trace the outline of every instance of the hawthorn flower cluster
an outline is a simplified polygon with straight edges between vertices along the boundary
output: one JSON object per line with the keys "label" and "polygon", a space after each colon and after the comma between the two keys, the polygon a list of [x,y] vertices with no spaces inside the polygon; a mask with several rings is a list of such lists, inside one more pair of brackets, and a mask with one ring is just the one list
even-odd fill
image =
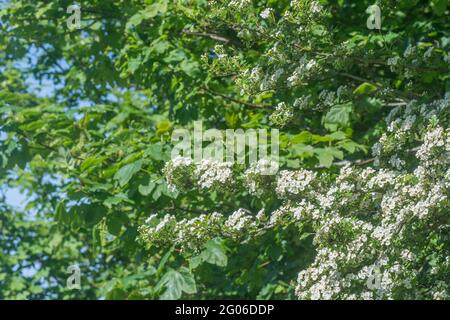
{"label": "hawthorn flower cluster", "polygon": [[218,236],[238,240],[253,235],[264,229],[263,222],[264,216],[262,210],[258,215],[254,216],[245,209],[241,208],[226,217],[219,213],[215,212],[209,215],[203,214],[191,219],[184,219],[177,221],[175,216],[168,214],[159,219],[154,216],[147,220],[145,224],[139,227],[140,239],[149,246],[164,246],[168,244],[174,245],[180,248],[184,252],[198,252],[206,242]]}
{"label": "hawthorn flower cluster", "polygon": [[195,169],[194,174],[198,179],[198,185],[200,189],[209,189],[216,185],[220,187],[225,185],[231,184],[232,180],[232,164],[227,162],[220,162],[216,160],[206,159],[202,159]]}
{"label": "hawthorn flower cluster", "polygon": [[[324,197],[330,201],[326,206],[318,206],[314,209],[322,213],[311,217],[316,233],[314,241],[318,251],[315,260],[311,266],[299,273],[296,293],[300,299],[446,299],[450,298],[449,267],[450,196],[448,178],[450,163],[450,134],[448,116],[448,94],[444,99],[427,105],[410,105],[406,108],[396,110],[387,118],[388,124],[393,124],[374,149],[378,164],[387,168],[369,167],[364,169],[348,166],[344,167]],[[418,131],[422,136],[420,147],[409,149]],[[401,168],[389,161],[392,157],[403,158]],[[383,162],[383,152],[388,152],[389,156]],[[411,117],[416,112],[417,118]]]}
{"label": "hawthorn flower cluster", "polygon": [[177,190],[177,188],[181,190],[187,190],[193,186],[194,182],[191,178],[195,169],[194,161],[189,157],[184,157],[178,156],[167,163],[162,171],[165,175],[167,183],[169,189],[173,191]]}
{"label": "hawthorn flower cluster", "polygon": [[[295,225],[307,226],[313,230],[314,261],[298,273],[295,290],[298,299],[450,299],[450,128],[450,95],[423,89],[422,74],[432,83],[438,69],[448,65],[450,54],[438,44],[412,43],[380,59],[375,48],[365,55],[355,39],[334,44],[336,37],[324,24],[329,12],[316,1],[293,1],[290,8],[279,14],[269,7],[252,15],[250,1],[230,1],[233,12],[239,12],[239,18],[229,24],[245,47],[251,48],[255,44],[267,46],[254,61],[245,61],[241,52],[230,46],[217,46],[214,50],[218,59],[206,59],[210,70],[220,75],[227,71],[233,75],[233,85],[237,86],[242,96],[259,97],[272,96],[278,104],[271,110],[269,119],[273,125],[283,128],[293,123],[297,113],[326,113],[334,107],[335,130],[346,128],[341,122],[351,121],[345,109],[336,107],[357,101],[361,109],[389,114],[370,134],[380,138],[371,146],[373,158],[360,163],[356,162],[328,171],[308,167],[295,170],[282,170],[276,175],[264,175],[264,169],[271,161],[259,160],[242,173],[227,165],[210,162],[196,164],[187,159],[175,159],[167,164],[165,173],[168,184],[181,191],[225,188],[233,182],[237,193],[261,199],[276,198],[276,207],[258,208],[251,212],[243,208],[235,208],[227,212],[183,218],[162,214],[140,228],[140,238],[149,245],[177,245],[185,251],[196,251],[208,240],[218,236],[237,243],[257,237],[274,228]],[[396,85],[381,78],[389,71],[395,75]],[[298,120],[306,128],[318,123]],[[225,19],[216,7],[217,18]],[[348,70],[355,70],[359,76],[351,75]],[[224,3],[213,1],[218,7]],[[265,39],[263,44],[254,39]],[[245,18],[255,23],[245,23]]]}
{"label": "hawthorn flower cluster", "polygon": [[289,123],[293,119],[294,115],[292,108],[286,105],[286,103],[282,102],[276,106],[275,111],[271,114],[270,119],[274,125],[278,126],[279,127],[283,127]]}
{"label": "hawthorn flower cluster", "polygon": [[263,10],[260,14],[260,16],[264,19],[265,19],[269,18],[272,13],[273,15],[273,9],[269,8],[267,8]]}
{"label": "hawthorn flower cluster", "polygon": [[303,170],[293,171],[283,170],[278,174],[277,181],[275,190],[280,199],[286,198],[292,196],[297,196],[306,193],[308,187],[310,187],[317,174],[313,172],[307,170]]}
{"label": "hawthorn flower cluster", "polygon": [[[377,166],[362,168],[352,165],[345,165],[333,180],[329,174],[319,175],[315,172],[303,169],[297,170],[282,170],[275,176],[264,176],[261,170],[270,163],[266,160],[254,164],[242,174],[244,184],[252,196],[261,196],[273,191],[283,204],[270,214],[264,214],[264,208],[257,214],[241,208],[228,215],[215,213],[177,221],[174,216],[165,215],[158,219],[154,215],[139,229],[142,240],[150,245],[163,244],[173,244],[185,251],[196,251],[208,240],[218,236],[236,241],[242,241],[262,234],[271,228],[299,223],[309,223],[315,231],[313,242],[317,252],[314,262],[298,274],[296,293],[300,299],[385,299],[408,298],[448,299],[450,295],[450,243],[449,239],[450,223],[450,130],[448,126],[448,94],[444,99],[426,105],[412,104],[405,108],[393,111],[387,119],[388,133],[382,136],[375,151]],[[184,186],[198,176],[198,187],[210,187],[217,183],[221,184],[237,178],[229,168],[210,161],[197,166],[187,159],[177,158],[167,165],[165,170],[168,183]],[[400,168],[389,161],[394,156],[407,163]],[[400,149],[390,147],[389,142],[399,140],[403,142]],[[417,141],[417,133],[421,136],[420,143],[417,147],[410,149],[412,141]],[[184,178],[175,178],[177,169],[186,170]]]}
{"label": "hawthorn flower cluster", "polygon": [[[388,172],[384,170],[362,169],[347,167],[342,170],[334,185],[327,194],[331,201],[331,209],[315,208],[323,212],[318,220],[311,218],[317,229],[314,242],[318,250],[314,263],[308,268],[300,272],[296,291],[300,299],[362,299],[433,298],[436,293],[430,285],[427,290],[421,290],[421,283],[439,283],[448,279],[448,262],[445,262],[449,254],[448,241],[449,215],[449,190],[443,178],[433,177],[433,171],[410,173]],[[432,273],[430,267],[433,263],[434,256],[438,256],[445,267],[440,274]],[[443,252],[433,252],[433,241],[444,244]],[[378,277],[379,283],[377,288],[369,287],[368,282]],[[444,290],[448,296],[448,283]],[[449,166],[448,149],[446,166]]]}
{"label": "hawthorn flower cluster", "polygon": [[[253,13],[251,1],[232,1],[229,10],[239,12],[239,19],[227,21],[237,33],[244,46],[252,47],[259,39],[263,39],[269,43],[253,65],[242,59],[242,53],[231,47],[227,49],[228,58],[210,62],[209,70],[217,71],[218,76],[223,75],[226,69],[233,77],[242,95],[257,96],[264,93],[281,91],[284,95],[276,97],[279,104],[272,109],[273,124],[281,128],[290,123],[296,111],[319,110],[325,112],[335,105],[349,100],[348,92],[352,93],[352,88],[340,96],[340,89],[321,88],[321,80],[332,78],[339,82],[338,88],[348,85],[348,73],[339,71],[349,70],[355,63],[374,62],[383,64],[394,73],[398,79],[404,82],[406,90],[413,90],[417,83],[416,78],[422,78],[424,73],[430,77],[437,72],[448,70],[448,59],[450,53],[436,41],[432,43],[408,43],[407,47],[392,52],[392,55],[379,60],[371,49],[366,56],[351,40],[335,43],[335,36],[327,27],[331,13],[316,0],[294,1],[279,14],[274,14],[274,8],[264,8],[261,12]],[[396,90],[387,85],[383,85],[383,89],[375,91],[374,96],[381,99],[397,99]],[[223,12],[226,1],[213,1],[211,7],[212,15],[224,20]],[[304,89],[314,86],[325,90],[304,95]],[[380,5],[385,6],[387,11],[393,6],[392,1],[380,1]],[[392,164],[398,168],[402,167],[402,162],[392,158]],[[261,18],[265,20],[264,24],[260,23]],[[324,45],[331,45],[324,50]],[[239,6],[238,3],[247,3]],[[312,35],[320,33],[317,37]],[[430,69],[430,65],[436,66]]]}
{"label": "hawthorn flower cluster", "polygon": [[173,191],[185,191],[196,187],[202,190],[214,188],[221,188],[226,189],[231,185],[233,176],[232,175],[232,164],[227,162],[222,162],[210,159],[203,159],[199,162],[195,162],[189,157],[184,157],[178,156],[168,162],[167,162],[163,170],[166,178],[169,189]]}
{"label": "hawthorn flower cluster", "polygon": [[[235,7],[239,9],[240,9],[251,4],[251,0],[231,0],[229,4],[231,7]],[[213,0],[212,2],[214,2]]]}
{"label": "hawthorn flower cluster", "polygon": [[221,232],[220,226],[223,224],[224,218],[222,214],[218,213],[213,213],[209,215],[201,215],[192,219],[184,219],[177,221],[175,216],[168,214],[159,219],[154,215],[147,219],[145,224],[139,227],[140,238],[149,246],[164,246],[169,242],[183,250],[195,251],[202,246],[205,242]]}
{"label": "hawthorn flower cluster", "polygon": [[[242,20],[265,20],[264,24],[257,23],[254,28],[250,28],[246,25],[231,24],[236,29],[239,40],[251,47],[255,39],[266,38],[271,40],[271,44],[254,65],[250,65],[242,59],[242,55],[231,47],[225,50],[223,46],[214,49],[214,53],[220,52],[217,59],[203,59],[208,68],[219,76],[225,73],[234,74],[233,78],[240,89],[241,95],[254,95],[269,91],[275,91],[281,87],[288,87],[294,95],[288,99],[281,99],[272,112],[271,120],[274,125],[281,128],[285,127],[294,118],[294,109],[298,104],[300,108],[304,108],[299,96],[295,96],[296,88],[306,85],[317,78],[317,74],[327,71],[327,67],[324,63],[324,58],[320,59],[312,52],[320,48],[321,43],[312,43],[308,35],[319,28],[324,32],[319,36],[325,40],[331,36],[321,26],[322,20],[328,13],[318,1],[291,1],[290,7],[281,16],[274,14],[275,10],[271,8],[265,8],[256,15],[251,8],[251,1],[232,1],[228,3],[223,1],[210,1],[212,13],[222,20],[223,7],[226,6],[243,17]],[[317,101],[310,101],[309,106],[314,108],[318,105]],[[314,50],[303,48],[304,44],[306,47],[313,46]],[[291,34],[296,28],[300,33]],[[330,57],[330,61],[335,59]]]}
{"label": "hawthorn flower cluster", "polygon": [[276,180],[274,175],[266,174],[273,169],[278,168],[278,164],[271,160],[267,159],[260,159],[259,161],[252,163],[248,169],[244,172],[243,177],[244,183],[246,188],[251,195],[259,197],[269,194],[273,191],[274,185]]}
{"label": "hawthorn flower cluster", "polygon": [[402,78],[409,79],[413,78],[416,74],[418,68],[426,68],[427,65],[431,64],[447,62],[448,56],[449,53],[445,51],[434,45],[426,47],[410,44],[405,50],[402,54],[394,56],[388,59],[387,62],[390,67],[391,71],[401,75]]}
{"label": "hawthorn flower cluster", "polygon": [[[428,161],[441,162],[441,157],[446,155],[440,152],[444,145],[448,145],[448,141],[443,138],[444,128],[434,128],[433,125],[439,122],[446,123],[450,120],[450,93],[447,93],[443,98],[427,103],[420,103],[414,100],[410,102],[405,106],[401,106],[394,108],[386,118],[387,132],[383,134],[379,141],[372,148],[373,155],[376,156],[375,165],[387,166],[399,170],[404,168],[405,164],[410,163],[412,166],[418,163],[409,161],[412,154],[416,154],[418,159],[427,162],[426,158]],[[411,132],[416,132],[420,135],[424,136],[425,143],[417,150],[415,135]]]}

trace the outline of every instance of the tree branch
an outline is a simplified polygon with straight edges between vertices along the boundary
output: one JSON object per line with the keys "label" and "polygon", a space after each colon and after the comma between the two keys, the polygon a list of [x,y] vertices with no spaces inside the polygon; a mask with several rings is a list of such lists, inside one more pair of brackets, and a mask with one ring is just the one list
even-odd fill
{"label": "tree branch", "polygon": [[202,90],[212,95],[221,97],[226,100],[230,101],[247,106],[247,107],[256,108],[268,108],[272,107],[271,105],[261,104],[257,104],[244,101],[233,98],[219,92],[212,90],[206,86],[201,86]]}

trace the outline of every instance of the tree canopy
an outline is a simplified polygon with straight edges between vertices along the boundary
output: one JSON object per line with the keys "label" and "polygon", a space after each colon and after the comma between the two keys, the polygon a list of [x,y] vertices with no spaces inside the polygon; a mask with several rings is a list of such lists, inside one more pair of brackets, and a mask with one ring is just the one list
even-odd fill
{"label": "tree canopy", "polygon": [[[180,299],[242,298],[247,299],[450,299],[450,128],[450,0],[382,0],[372,1],[324,0],[125,0],[80,0],[81,28],[70,28],[67,22],[72,1],[8,0],[0,2],[0,186],[20,188],[27,198],[26,208],[11,207],[0,192],[0,299]],[[179,128],[193,130],[195,121],[202,121],[204,129],[279,129],[280,171],[275,175],[262,175],[260,162],[247,166],[171,157],[173,131]],[[78,263],[81,271],[81,291],[66,288],[67,267]],[[381,15],[381,28],[368,28],[369,6],[378,5]]]}

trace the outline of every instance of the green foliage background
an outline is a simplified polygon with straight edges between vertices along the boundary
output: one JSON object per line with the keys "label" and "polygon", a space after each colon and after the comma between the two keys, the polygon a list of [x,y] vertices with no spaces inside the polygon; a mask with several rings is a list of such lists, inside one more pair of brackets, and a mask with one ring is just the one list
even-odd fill
{"label": "green foliage background", "polygon": [[[80,1],[82,12],[82,30],[69,30],[66,25],[68,1],[10,0],[1,2],[0,19],[0,129],[7,137],[0,141],[0,185],[19,188],[27,195],[28,203],[22,213],[1,201],[0,206],[0,299],[7,299],[99,299],[255,298],[262,299],[294,299],[295,276],[315,257],[309,230],[303,225],[275,229],[260,237],[237,243],[230,240],[210,239],[199,253],[186,254],[173,247],[147,247],[137,241],[137,229],[151,213],[171,213],[183,218],[216,211],[230,213],[238,207],[256,212],[262,207],[274,209],[281,203],[276,198],[254,199],[246,191],[176,194],[168,190],[161,170],[170,157],[170,134],[174,128],[192,128],[193,121],[202,120],[206,128],[273,128],[270,116],[279,102],[292,105],[299,96],[311,95],[313,108],[295,110],[294,119],[281,128],[281,163],[284,168],[313,168],[335,172],[342,160],[371,163],[370,148],[386,129],[383,121],[396,99],[432,101],[450,90],[449,65],[442,60],[405,66],[413,77],[406,78],[404,72],[393,72],[387,64],[387,59],[403,54],[408,45],[417,43],[425,49],[439,42],[438,54],[445,55],[450,45],[449,0],[421,1],[417,0],[379,1],[383,19],[382,31],[368,30],[366,9],[372,1],[320,0],[327,12],[318,18],[312,16],[305,0],[296,19],[310,28],[308,35],[300,35],[296,23],[276,24],[290,1],[252,1],[251,9],[234,10],[226,1],[217,1],[211,8],[206,1],[128,0],[102,0]],[[258,65],[269,71],[287,65],[305,53],[317,58],[320,69],[292,89],[278,83],[266,90],[254,88],[244,72]],[[81,266],[82,291],[66,289],[67,267],[75,262]],[[29,78],[53,83],[55,92],[49,97],[43,97],[29,89]],[[344,97],[328,105],[321,103],[319,91],[332,91],[344,85],[349,88]],[[259,15],[267,6],[275,9],[272,17],[263,20]],[[219,48],[229,58],[217,59]],[[270,53],[276,43],[279,52]]]}

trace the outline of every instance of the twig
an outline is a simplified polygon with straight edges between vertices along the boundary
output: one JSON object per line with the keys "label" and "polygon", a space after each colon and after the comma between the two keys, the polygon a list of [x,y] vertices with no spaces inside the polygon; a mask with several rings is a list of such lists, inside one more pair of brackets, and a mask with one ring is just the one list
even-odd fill
{"label": "twig", "polygon": [[184,30],[183,29],[182,33],[188,35],[192,35],[196,36],[207,37],[211,39],[227,43],[228,43],[233,41],[230,39],[217,34],[206,32],[196,32]]}
{"label": "twig", "polygon": [[261,104],[256,104],[240,100],[233,98],[219,92],[212,90],[209,88],[205,86],[202,86],[201,88],[208,93],[213,94],[211,95],[219,96],[227,100],[240,104],[250,107],[255,108],[268,108],[272,107],[271,105]]}
{"label": "twig", "polygon": [[347,73],[339,73],[339,75],[349,78],[362,82],[366,82],[378,88],[380,87],[378,85],[371,82],[370,80],[357,76]]}

